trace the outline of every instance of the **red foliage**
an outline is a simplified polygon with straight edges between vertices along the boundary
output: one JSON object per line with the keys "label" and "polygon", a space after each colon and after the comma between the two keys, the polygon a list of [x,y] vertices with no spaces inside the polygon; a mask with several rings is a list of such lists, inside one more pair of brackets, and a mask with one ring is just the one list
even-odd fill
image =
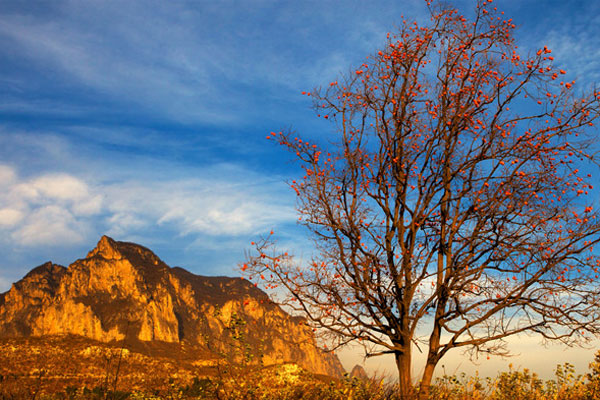
{"label": "red foliage", "polygon": [[599,114],[600,93],[576,96],[573,81],[556,83],[556,77],[567,72],[556,67],[547,47],[530,56],[520,54],[513,38],[514,23],[486,1],[479,1],[472,22],[451,8],[433,11],[429,27],[405,21],[397,35],[389,34],[387,44],[352,73],[323,88],[311,92],[316,111],[336,123],[339,141],[328,150],[295,137],[291,131],[270,134],[300,160],[305,176],[291,184],[297,195],[300,221],[312,232],[318,252],[308,266],[301,266],[275,248],[270,236],[254,245],[259,255],[249,257],[247,271],[255,275],[269,273],[264,282],[288,289],[284,303],[308,316],[308,321],[342,345],[358,339],[370,354],[394,353],[399,369],[401,387],[409,393],[412,343],[427,346],[427,363],[421,382],[421,393],[426,393],[436,364],[451,348],[464,347],[474,353],[506,354],[502,339],[525,331],[574,345],[600,332],[600,296],[594,268],[600,263],[592,249],[600,239],[600,224],[587,193],[592,189],[589,173],[585,178],[580,170],[593,161],[585,136]]}

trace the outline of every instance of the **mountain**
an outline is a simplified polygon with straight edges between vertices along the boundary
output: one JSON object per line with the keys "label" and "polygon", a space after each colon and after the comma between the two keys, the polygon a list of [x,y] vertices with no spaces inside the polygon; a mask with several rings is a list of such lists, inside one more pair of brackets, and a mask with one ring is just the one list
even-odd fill
{"label": "mountain", "polygon": [[14,284],[8,292],[0,294],[0,340],[27,343],[47,337],[54,341],[63,340],[56,348],[68,347],[70,342],[79,342],[81,355],[86,351],[81,341],[89,341],[87,347],[94,348],[93,342],[115,348],[120,346],[148,357],[161,357],[166,360],[183,360],[197,366],[213,366],[225,360],[230,362],[267,365],[291,362],[311,372],[336,377],[344,372],[336,355],[318,349],[311,329],[303,323],[303,318],[291,316],[271,301],[265,293],[246,280],[239,278],[198,276],[178,267],[171,268],[147,248],[133,243],[121,242],[103,236],[93,250],[67,267],[48,262],[33,269],[22,279]]}
{"label": "mountain", "polygon": [[364,380],[368,380],[370,378],[369,377],[365,369],[360,365],[356,364],[351,371],[349,375],[349,377],[354,378],[356,378]]}

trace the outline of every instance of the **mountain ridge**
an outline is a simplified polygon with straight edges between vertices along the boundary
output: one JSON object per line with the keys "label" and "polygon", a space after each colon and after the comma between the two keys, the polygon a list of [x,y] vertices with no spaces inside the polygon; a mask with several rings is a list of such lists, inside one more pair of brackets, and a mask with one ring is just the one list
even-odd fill
{"label": "mountain ridge", "polygon": [[83,258],[76,260],[67,267],[48,262],[34,268],[6,292],[0,295],[0,338],[39,337],[58,335],[75,335],[105,343],[123,342],[144,347],[144,343],[161,342],[195,350],[199,361],[211,361],[228,358],[230,362],[240,362],[247,358],[256,364],[269,365],[291,361],[311,372],[332,376],[341,376],[344,371],[337,357],[318,348],[311,330],[303,324],[301,318],[289,315],[277,305],[271,302],[266,294],[248,281],[240,278],[199,276],[179,267],[170,267],[148,248],[134,243],[116,241],[107,236],[102,236],[97,245]]}

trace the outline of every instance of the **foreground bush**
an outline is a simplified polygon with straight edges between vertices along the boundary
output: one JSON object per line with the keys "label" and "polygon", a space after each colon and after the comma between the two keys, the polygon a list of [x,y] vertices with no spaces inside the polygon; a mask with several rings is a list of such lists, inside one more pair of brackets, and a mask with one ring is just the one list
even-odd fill
{"label": "foreground bush", "polygon": [[[186,399],[229,400],[297,400],[413,400],[400,398],[394,385],[388,384],[381,378],[361,379],[348,377],[338,380],[312,374],[303,370],[293,363],[258,369],[252,369],[228,366],[221,368],[216,376],[208,378],[196,378],[188,384],[178,384],[173,377],[160,388],[150,391],[112,391],[100,385],[93,388],[69,386],[59,393],[40,393],[37,386],[25,385],[15,376],[0,376],[0,400],[18,400],[22,399],[45,400],[107,400],[164,400]],[[516,370],[510,366],[508,371],[501,372],[494,378],[483,379],[478,376],[456,375],[445,375],[436,379],[431,388],[430,399],[435,400],[600,400],[600,351],[584,376],[577,373],[570,363],[556,366],[554,379],[544,381],[528,369]]]}
{"label": "foreground bush", "polygon": [[499,373],[495,379],[488,378],[482,381],[479,377],[467,377],[464,373],[459,378],[455,376],[445,376],[438,378],[432,388],[431,399],[454,400],[600,400],[600,352],[597,352],[594,362],[590,363],[590,371],[585,375],[577,375],[573,365],[569,363],[557,366],[554,379],[544,381],[528,369],[516,370],[509,366],[509,371]]}

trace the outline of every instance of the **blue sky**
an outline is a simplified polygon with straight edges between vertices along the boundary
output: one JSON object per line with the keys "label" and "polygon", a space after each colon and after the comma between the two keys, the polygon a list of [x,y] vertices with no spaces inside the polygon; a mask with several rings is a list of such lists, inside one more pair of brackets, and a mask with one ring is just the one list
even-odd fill
{"label": "blue sky", "polygon": [[[281,243],[301,255],[311,252],[303,231],[296,226],[295,197],[285,182],[300,175],[289,154],[264,138],[271,131],[291,127],[304,137],[324,143],[335,136],[333,127],[314,116],[309,99],[299,93],[334,80],[384,43],[386,33],[399,24],[401,15],[424,22],[428,19],[424,1],[196,1],[22,1],[0,0],[0,255],[0,293],[35,266],[49,260],[66,265],[91,249],[103,233],[119,240],[139,242],[155,251],[164,261],[204,275],[235,275],[250,241],[274,228]],[[516,22],[518,40],[524,52],[547,45],[553,51],[557,64],[585,86],[600,81],[600,3],[591,1],[494,0],[494,4]],[[468,13],[473,1],[450,2]],[[591,359],[591,355],[579,363],[583,369]]]}

